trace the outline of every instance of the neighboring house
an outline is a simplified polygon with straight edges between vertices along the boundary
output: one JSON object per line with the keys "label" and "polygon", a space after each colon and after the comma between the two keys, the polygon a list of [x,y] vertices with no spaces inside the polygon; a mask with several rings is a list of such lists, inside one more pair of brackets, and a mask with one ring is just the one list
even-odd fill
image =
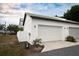
{"label": "neighboring house", "polygon": [[15,32],[14,31],[10,31],[6,30],[8,31],[0,30],[0,34],[2,35],[3,34],[15,34]]}
{"label": "neighboring house", "polygon": [[23,18],[20,18],[19,27],[23,27]]}
{"label": "neighboring house", "polygon": [[0,30],[0,34],[4,34],[6,32],[4,30]]}
{"label": "neighboring house", "polygon": [[41,38],[43,42],[49,41],[64,40],[65,40],[66,37],[70,35],[71,36],[73,36],[77,39],[75,40],[79,40],[79,22],[72,21],[57,17],[53,17],[41,15],[29,13],[26,13],[24,17],[23,24],[24,31],[20,31],[17,33],[18,39],[21,43],[21,41],[26,41],[31,42],[37,38]]}

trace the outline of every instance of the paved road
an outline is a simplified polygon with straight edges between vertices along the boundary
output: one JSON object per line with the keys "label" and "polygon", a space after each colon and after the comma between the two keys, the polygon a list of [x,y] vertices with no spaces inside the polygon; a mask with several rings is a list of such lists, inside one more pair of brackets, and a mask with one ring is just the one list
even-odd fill
{"label": "paved road", "polygon": [[69,47],[58,49],[45,52],[37,54],[33,54],[33,56],[79,56],[79,45],[77,45],[75,46]]}

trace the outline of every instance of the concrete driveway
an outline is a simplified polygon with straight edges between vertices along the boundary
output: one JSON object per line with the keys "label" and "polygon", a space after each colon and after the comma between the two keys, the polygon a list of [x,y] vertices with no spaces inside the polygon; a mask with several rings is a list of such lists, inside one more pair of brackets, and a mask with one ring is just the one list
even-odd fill
{"label": "concrete driveway", "polygon": [[79,45],[75,45],[77,46],[73,46],[62,48],[54,50],[52,50],[45,52],[41,53],[33,54],[33,56],[79,56]]}
{"label": "concrete driveway", "polygon": [[79,45],[79,42],[74,42],[76,43],[71,42],[61,41],[53,41],[49,42],[43,42],[43,43],[45,46],[43,50],[41,51],[44,52],[57,49],[68,47]]}

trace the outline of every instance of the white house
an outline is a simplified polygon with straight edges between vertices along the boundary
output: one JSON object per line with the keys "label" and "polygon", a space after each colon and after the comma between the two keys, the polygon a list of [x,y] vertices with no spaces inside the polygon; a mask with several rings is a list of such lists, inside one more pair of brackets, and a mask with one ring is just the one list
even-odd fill
{"label": "white house", "polygon": [[22,41],[26,41],[31,42],[37,38],[41,38],[43,42],[49,41],[64,40],[65,40],[66,37],[70,35],[71,36],[75,37],[77,41],[78,39],[79,41],[79,22],[72,21],[57,17],[53,17],[41,15],[29,13],[26,13],[24,17],[23,24],[24,31],[19,31],[17,34],[18,38],[20,42]]}

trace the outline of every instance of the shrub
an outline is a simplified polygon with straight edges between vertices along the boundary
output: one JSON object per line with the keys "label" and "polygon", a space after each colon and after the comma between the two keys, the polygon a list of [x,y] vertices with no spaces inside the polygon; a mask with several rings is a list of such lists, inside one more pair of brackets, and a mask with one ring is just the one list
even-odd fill
{"label": "shrub", "polygon": [[33,45],[36,45],[42,43],[41,40],[43,39],[36,39],[34,40],[33,41]]}
{"label": "shrub", "polygon": [[12,34],[17,34],[18,31],[23,31],[23,27],[19,27],[18,25],[11,24],[7,27],[7,31],[8,29],[11,33],[13,30],[14,33]]}
{"label": "shrub", "polygon": [[67,36],[66,39],[66,41],[72,42],[76,42],[75,38],[72,36]]}

